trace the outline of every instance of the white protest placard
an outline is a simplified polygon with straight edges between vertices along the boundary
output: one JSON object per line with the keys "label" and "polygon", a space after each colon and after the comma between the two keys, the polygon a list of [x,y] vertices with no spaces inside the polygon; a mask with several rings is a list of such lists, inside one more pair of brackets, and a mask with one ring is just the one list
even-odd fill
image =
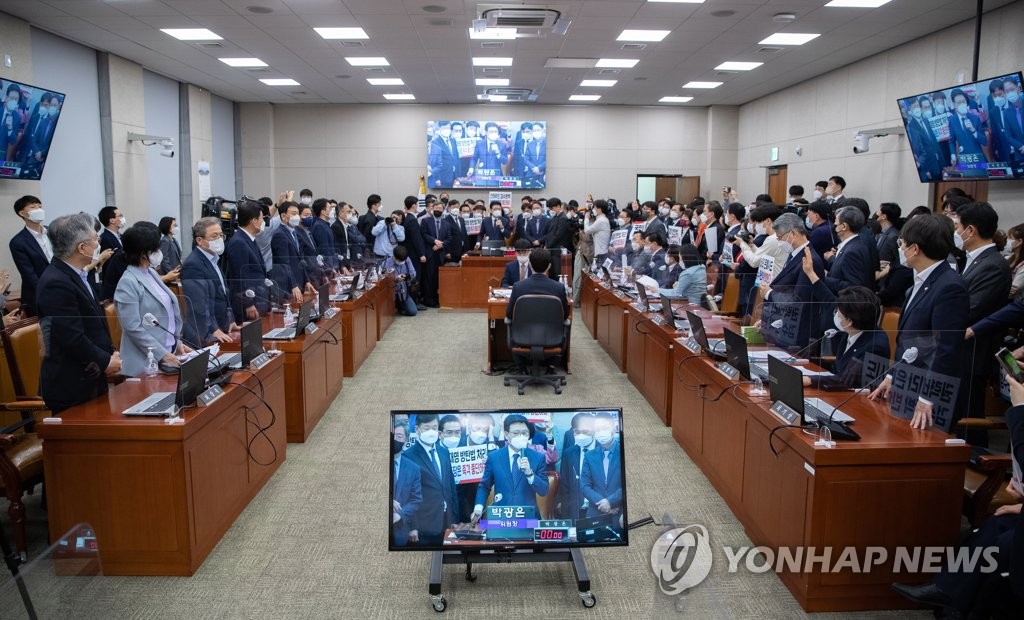
{"label": "white protest placard", "polygon": [[754,285],[756,288],[762,284],[770,285],[773,277],[774,264],[775,260],[773,256],[766,256],[761,259]]}
{"label": "white protest placard", "polygon": [[633,223],[633,232],[644,232],[647,226],[648,222],[644,221],[645,222]]}
{"label": "white protest placard", "polygon": [[488,204],[494,201],[500,201],[502,208],[511,208],[512,202],[512,193],[503,191],[489,191],[489,197]]}
{"label": "white protest placard", "polygon": [[609,244],[609,249],[613,251],[623,249],[625,246],[628,230],[624,229],[619,229],[611,233]]}
{"label": "white protest placard", "polygon": [[705,232],[704,238],[706,241],[708,252],[713,254],[718,252],[718,243],[717,228],[709,227]]}
{"label": "white protest placard", "polygon": [[483,218],[479,217],[472,217],[465,220],[468,235],[475,235],[480,233]]}
{"label": "white protest placard", "polygon": [[457,447],[449,449],[451,465],[456,484],[461,484],[481,481],[488,453],[487,444],[482,445]]}
{"label": "white protest placard", "polygon": [[682,236],[683,232],[681,226],[667,226],[668,236],[668,241],[669,245],[681,245],[682,241]]}
{"label": "white protest placard", "polygon": [[721,266],[727,268],[732,267],[734,262],[733,251],[733,244],[729,243],[726,243],[723,248],[719,261]]}

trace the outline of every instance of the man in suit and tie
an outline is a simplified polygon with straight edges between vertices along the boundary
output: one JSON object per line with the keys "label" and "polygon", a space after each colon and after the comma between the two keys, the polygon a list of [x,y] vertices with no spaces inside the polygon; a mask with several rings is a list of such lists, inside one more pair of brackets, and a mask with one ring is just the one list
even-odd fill
{"label": "man in suit and tie", "polygon": [[39,279],[53,258],[52,246],[44,228],[45,214],[40,199],[34,196],[26,195],[14,202],[14,211],[25,223],[24,228],[13,236],[9,244],[10,251],[21,278],[21,309],[24,316],[32,316],[35,312],[35,302]]}
{"label": "man in suit and tie", "polygon": [[623,498],[622,488],[623,478],[620,455],[620,447],[615,431],[615,420],[608,412],[599,412],[594,419],[594,442],[593,447],[584,459],[580,483],[583,493],[589,504],[585,514],[587,518],[605,515],[621,514]]}
{"label": "man in suit and tie", "polygon": [[507,217],[503,215],[502,205],[500,201],[495,200],[490,202],[491,217],[486,218],[482,221],[479,241],[503,241],[511,234],[510,223]]}
{"label": "man in suit and tie", "polygon": [[22,141],[19,158],[23,161],[26,169],[38,171],[47,156],[61,106],[60,97],[51,92],[46,92],[40,99],[37,110],[28,123],[26,134]]}
{"label": "man in suit and tie", "polygon": [[517,260],[506,263],[502,279],[500,285],[503,288],[511,288],[518,282],[524,280],[533,274],[532,270],[529,265],[529,259],[531,252],[531,244],[524,239],[519,239],[514,244]]}
{"label": "man in suit and tie", "polygon": [[420,226],[423,244],[427,259],[421,280],[421,285],[424,305],[433,308],[439,307],[438,289],[439,285],[439,268],[445,262],[446,256],[450,256],[455,250],[455,237],[452,229],[445,217],[444,206],[440,203],[434,203],[431,208],[431,216],[424,218]]}
{"label": "man in suit and tie", "polygon": [[435,135],[428,147],[428,168],[429,186],[437,188],[452,188],[458,172],[459,162],[459,155],[456,142],[451,136],[451,122],[446,120],[437,121]]}
{"label": "man in suit and tie", "polygon": [[500,129],[496,122],[490,121],[485,124],[485,136],[477,143],[471,167],[467,173],[468,176],[478,175],[485,176],[503,176],[505,167],[510,163],[511,150],[508,143],[500,138]]}
{"label": "man in suit and tie", "polygon": [[331,226],[337,252],[340,260],[339,267],[342,272],[348,275],[353,267],[353,262],[361,262],[364,254],[368,251],[366,240],[357,227],[358,219],[351,205],[343,202],[340,206],[337,219]]}
{"label": "man in suit and tie", "polygon": [[321,198],[312,202],[312,212],[314,219],[309,230],[316,248],[317,254],[324,260],[324,268],[331,270],[338,270],[338,253],[335,247],[333,234],[330,223],[332,216],[332,207],[328,199]]}
{"label": "man in suit and tie", "polygon": [[935,135],[928,120],[923,117],[922,102],[927,102],[930,108],[931,102],[927,96],[923,96],[910,102],[909,109],[909,116],[906,122],[912,152],[914,153],[920,178],[924,181],[942,181],[942,169],[946,163],[942,161],[942,153]]}
{"label": "man in suit and tie", "polygon": [[293,302],[297,304],[302,303],[303,288],[312,293],[314,289],[308,285],[305,272],[302,266],[301,249],[297,231],[300,223],[299,206],[294,202],[289,201],[280,205],[278,210],[281,220],[281,225],[272,237],[271,246],[273,258],[273,266],[271,278],[275,282],[280,294],[289,293],[290,299],[282,300],[282,303]]}
{"label": "man in suit and tie", "polygon": [[461,208],[460,203],[456,200],[450,200],[447,204],[446,220],[453,233],[453,241],[450,253],[446,254],[446,262],[451,263],[459,263],[465,251],[465,246],[468,236],[465,219],[461,217]]}
{"label": "man in suit and tie", "polygon": [[1024,173],[1024,100],[1021,96],[1021,85],[1012,77],[1006,77],[1003,82],[1004,93],[1007,103],[1001,118],[1001,122],[1004,133],[1004,138],[1007,142],[1010,161],[1014,168],[1015,175],[1019,176]]}
{"label": "man in suit and tie", "polygon": [[11,83],[6,90],[3,102],[3,107],[0,111],[0,158],[6,161],[13,161],[24,136],[24,120],[21,114],[20,106],[22,94],[21,87],[15,83]]}
{"label": "man in suit and tie", "polygon": [[183,338],[185,342],[201,344],[216,342],[224,343],[232,341],[231,332],[239,329],[234,320],[229,301],[227,281],[217,261],[225,250],[225,242],[220,221],[214,217],[203,217],[193,225],[192,233],[196,249],[186,258],[181,269],[181,278],[184,295],[187,303],[183,309],[184,317]]}
{"label": "man in suit and tie", "polygon": [[483,476],[477,490],[476,500],[471,520],[475,524],[481,519],[491,488],[494,492],[492,506],[517,506],[532,507],[536,518],[541,516],[536,499],[537,495],[546,496],[548,491],[548,476],[545,456],[528,447],[535,428],[524,416],[517,414],[507,415],[503,424],[505,447],[488,453]]}
{"label": "man in suit and tie", "polygon": [[844,194],[846,185],[845,179],[840,176],[836,175],[829,178],[825,190],[826,200],[831,205],[833,212],[845,204],[846,199]]}
{"label": "man in suit and tie", "polygon": [[[915,365],[932,372],[956,378],[961,376],[961,352],[965,330],[969,324],[970,301],[964,281],[949,265],[946,260],[953,246],[953,224],[948,217],[925,213],[910,219],[901,230],[900,249],[904,264],[914,271],[913,287],[908,292],[898,323],[895,359],[901,359],[908,348],[914,347],[919,350]],[[932,403],[919,397],[911,424],[912,428],[927,428],[933,424]],[[871,399],[887,399],[892,387],[892,376],[888,375],[870,395]]]}
{"label": "man in suit and tie", "polygon": [[523,187],[539,187],[545,186],[546,164],[546,141],[544,137],[544,124],[536,122],[532,124],[531,139],[524,144],[523,177]]}
{"label": "man in suit and tie", "polygon": [[423,500],[421,483],[422,475],[421,470],[415,462],[403,454],[404,442],[396,439],[393,434],[391,450],[393,460],[392,467],[392,518],[391,523],[392,545],[399,547],[408,545],[411,526]]}
{"label": "man in suit and tie", "polygon": [[[427,260],[427,253],[421,229],[421,222],[417,219],[418,207],[418,197],[409,195],[405,197],[404,202],[405,215],[402,221],[402,225],[405,232],[405,237],[401,243],[406,249],[407,255],[412,261],[416,270],[416,277],[422,289]],[[421,298],[416,300],[418,310],[425,310],[426,306],[422,304],[422,294]]]}
{"label": "man in suit and tie", "polygon": [[261,205],[253,201],[238,204],[236,217],[237,229],[226,246],[228,284],[233,315],[239,322],[257,320],[269,310],[269,292],[266,285],[268,274],[264,260],[255,239],[266,225],[263,219]]}
{"label": "man in suit and tie", "polygon": [[[127,268],[127,264],[121,241],[121,232],[128,229],[127,220],[117,207],[107,205],[101,209],[98,216],[99,221],[104,228],[99,235],[101,251],[109,257],[101,275],[102,279],[100,293],[102,299],[111,299],[121,277]],[[95,281],[96,275],[91,278]]]}
{"label": "man in suit and tie", "polygon": [[531,210],[529,218],[524,217],[522,232],[520,239],[527,241],[531,247],[542,247],[548,228],[548,220],[543,216],[543,211],[538,202],[531,204]]}
{"label": "man in suit and tie", "polygon": [[574,415],[571,422],[571,435],[573,443],[562,451],[559,472],[559,483],[556,497],[555,518],[574,520],[585,517],[590,501],[584,496],[581,483],[584,461],[586,457],[594,447],[595,418],[592,413],[582,412]]}
{"label": "man in suit and tie", "polygon": [[834,217],[834,229],[840,241],[835,252],[828,263],[828,274],[825,279],[828,287],[835,293],[850,286],[864,286],[873,290],[875,284],[875,272],[871,264],[870,249],[863,238],[859,234],[865,223],[864,217],[860,210],[851,206],[844,206],[837,210]]}
{"label": "man in suit and tie", "polygon": [[[812,283],[803,270],[804,249],[810,248],[814,273],[820,278],[825,276],[823,261],[811,247],[804,224],[796,214],[784,213],[773,222],[773,231],[779,240],[787,243],[793,248],[778,275],[773,278],[770,285],[761,284],[765,291],[761,322],[766,334],[782,346],[805,346],[810,340],[812,333],[820,333],[822,320],[819,316],[820,312],[812,303]],[[796,330],[790,323],[781,332],[770,326],[776,317],[784,317],[784,321],[796,321]]]}
{"label": "man in suit and tie", "polygon": [[552,214],[550,219],[547,223],[547,231],[544,238],[543,246],[554,254],[554,260],[560,260],[562,249],[573,251],[573,232],[564,209],[563,203],[557,198],[553,197],[547,200],[547,204]]}
{"label": "man in suit and tie", "polygon": [[357,228],[367,242],[368,251],[373,249],[375,242],[375,236],[372,231],[376,225],[384,217],[377,215],[381,205],[381,197],[376,194],[371,194],[367,199],[367,212],[358,218]]}
{"label": "man in suit and tie", "polygon": [[36,306],[40,318],[43,352],[40,380],[40,393],[47,407],[55,415],[75,405],[86,402],[107,392],[107,378],[117,375],[121,369],[121,360],[111,341],[104,312],[88,279],[86,269],[100,252],[94,217],[83,213],[58,217],[49,227],[48,233],[55,257],[39,279]]}
{"label": "man in suit and tie", "polygon": [[570,310],[566,295],[565,286],[549,276],[553,258],[552,253],[545,249],[541,248],[530,251],[529,264],[532,274],[527,278],[518,282],[513,285],[506,311],[507,318],[512,319],[515,303],[520,296],[536,294],[545,295],[552,295],[559,298],[563,306],[563,318],[568,318]]}
{"label": "man in suit and tie", "polygon": [[419,509],[409,525],[409,542],[421,544],[425,546],[439,546],[442,542],[445,530],[455,523],[458,515],[458,502],[455,482],[448,450],[439,441],[439,420],[437,414],[417,414],[415,424],[416,442],[402,453],[420,468],[422,502]]}
{"label": "man in suit and tie", "polygon": [[976,165],[969,168],[957,168],[976,174],[984,175],[984,165],[987,160],[982,148],[988,144],[986,135],[979,115],[971,111],[968,102],[968,97],[961,89],[957,88],[952,91],[953,110],[949,120],[952,154],[951,163],[968,165],[981,164],[980,170]]}
{"label": "man in suit and tie", "polygon": [[881,229],[881,233],[876,237],[876,247],[878,251],[880,260],[891,265],[899,265],[899,259],[897,242],[899,235],[899,230],[897,226],[901,225],[901,208],[897,203],[887,202],[880,205],[876,215],[876,220]]}

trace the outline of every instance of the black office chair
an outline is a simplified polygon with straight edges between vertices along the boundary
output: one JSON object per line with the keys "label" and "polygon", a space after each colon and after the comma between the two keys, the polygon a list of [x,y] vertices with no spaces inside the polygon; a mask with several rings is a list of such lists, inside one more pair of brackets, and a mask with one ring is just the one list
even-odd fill
{"label": "black office chair", "polygon": [[515,358],[529,356],[529,374],[506,375],[503,384],[507,386],[516,381],[519,395],[523,395],[525,386],[532,384],[552,385],[556,394],[561,394],[561,388],[566,382],[565,375],[546,375],[547,360],[564,354],[568,322],[564,317],[561,299],[551,295],[523,295],[516,300],[511,319],[506,319],[509,348]]}

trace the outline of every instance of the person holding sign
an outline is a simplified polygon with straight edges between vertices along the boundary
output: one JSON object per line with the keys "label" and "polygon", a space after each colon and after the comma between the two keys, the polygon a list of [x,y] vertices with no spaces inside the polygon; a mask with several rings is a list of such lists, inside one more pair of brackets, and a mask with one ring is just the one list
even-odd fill
{"label": "person holding sign", "polygon": [[479,523],[490,491],[494,491],[492,506],[516,506],[533,507],[535,516],[540,514],[536,499],[537,495],[546,496],[548,492],[548,476],[545,456],[535,450],[527,449],[534,431],[533,425],[523,415],[513,414],[505,418],[503,425],[506,442],[505,448],[493,451],[488,455],[483,476],[478,488],[471,523]]}
{"label": "person holding sign", "polygon": [[747,264],[759,270],[755,283],[759,286],[763,283],[770,284],[781,271],[787,260],[792,249],[789,245],[778,239],[773,230],[773,222],[782,215],[781,209],[773,204],[764,204],[754,208],[750,214],[750,219],[754,223],[756,235],[766,235],[764,240],[760,247],[752,246],[748,236],[737,237],[737,241],[742,251],[742,255]]}
{"label": "person holding sign", "polygon": [[608,204],[606,200],[600,199],[594,201],[592,209],[588,210],[587,216],[584,221],[584,234],[593,240],[593,257],[600,266],[608,255],[608,248],[611,232],[610,224],[607,216],[608,212]]}
{"label": "person holding sign", "polygon": [[720,222],[724,212],[722,206],[716,201],[703,205],[703,211],[699,216],[701,222],[704,227],[698,238],[697,244],[699,249],[700,256],[710,262],[717,261],[725,244],[725,232]]}

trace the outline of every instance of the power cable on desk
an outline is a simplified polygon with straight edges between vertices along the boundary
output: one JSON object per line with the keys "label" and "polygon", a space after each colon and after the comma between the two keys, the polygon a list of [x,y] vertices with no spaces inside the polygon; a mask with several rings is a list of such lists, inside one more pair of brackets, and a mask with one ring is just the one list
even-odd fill
{"label": "power cable on desk", "polygon": [[[246,414],[246,422],[256,427],[257,432],[247,444],[247,453],[250,459],[254,462],[262,466],[267,466],[276,462],[277,456],[276,448],[266,431],[276,423],[276,414],[273,409],[263,397],[247,386],[241,383],[232,383],[226,385],[234,385],[245,389],[258,399],[271,414],[271,419],[267,426],[261,426],[258,421],[254,421],[249,417],[249,413],[255,413],[255,409],[245,406],[242,407]],[[259,461],[252,454],[251,447],[253,443],[261,434],[270,445],[274,455],[270,462],[264,463]]]}
{"label": "power cable on desk", "polygon": [[818,427],[807,425],[795,425],[785,424],[773,428],[769,435],[769,446],[775,457],[779,457],[780,453],[774,449],[772,441],[775,434],[780,430],[790,428],[800,429],[805,432],[809,429]]}
{"label": "power cable on desk", "polygon": [[[234,371],[241,371],[249,373],[253,378],[255,378],[260,388],[260,396],[261,398],[265,397],[265,390],[262,382],[258,375],[252,370],[248,368],[239,368]],[[228,383],[234,385],[242,385],[237,383]]]}
{"label": "power cable on desk", "polygon": [[[724,388],[713,398],[707,398],[703,396],[698,397],[710,402],[714,402],[719,400],[726,392],[736,389],[743,385],[753,384],[756,382],[750,381],[743,381],[728,386]],[[732,396],[736,397],[735,392]]]}
{"label": "power cable on desk", "polygon": [[700,354],[692,354],[682,359],[677,365],[675,375],[678,382],[682,384],[684,388],[697,392],[707,387],[707,384],[700,383],[691,385],[684,380],[680,374],[680,370],[685,363],[690,360],[702,357]]}

